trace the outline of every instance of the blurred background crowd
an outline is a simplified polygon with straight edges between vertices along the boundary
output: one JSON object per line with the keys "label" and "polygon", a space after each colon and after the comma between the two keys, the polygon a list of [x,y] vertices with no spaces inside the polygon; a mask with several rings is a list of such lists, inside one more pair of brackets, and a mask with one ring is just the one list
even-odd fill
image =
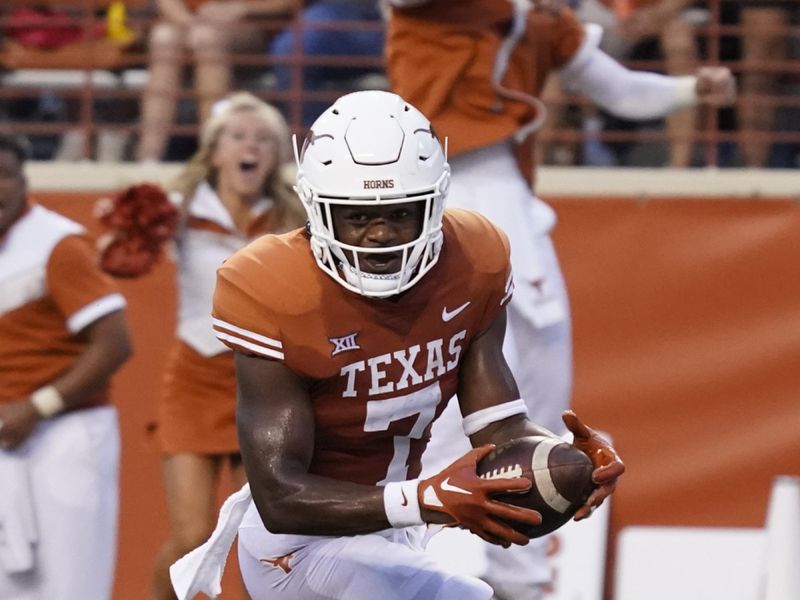
{"label": "blurred background crowd", "polygon": [[[233,89],[246,89],[280,108],[293,130],[300,133],[336,97],[351,90],[387,87],[383,57],[385,22],[380,0],[256,0],[225,2],[221,0],[8,0],[0,9],[0,121],[7,130],[30,137],[37,160],[183,161],[195,151],[197,127],[208,115],[212,104]],[[693,73],[700,63],[729,66],[738,80],[740,95],[736,105],[720,110],[697,108],[660,120],[633,123],[607,114],[552,81],[545,96],[550,115],[538,138],[541,163],[568,166],[699,166],[792,168],[800,164],[800,69],[796,60],[800,57],[800,3],[790,0],[571,0],[579,18],[604,26],[602,49],[631,68],[679,75]]]}

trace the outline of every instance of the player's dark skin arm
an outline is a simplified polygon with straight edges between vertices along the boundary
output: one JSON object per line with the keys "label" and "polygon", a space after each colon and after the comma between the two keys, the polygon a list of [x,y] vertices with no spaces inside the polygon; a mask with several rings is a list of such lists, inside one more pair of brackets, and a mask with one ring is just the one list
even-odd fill
{"label": "player's dark skin arm", "polygon": [[[504,311],[493,324],[472,343],[465,359],[471,366],[470,372],[462,377],[458,392],[462,414],[466,415],[494,404],[516,400],[519,394],[511,372],[502,354],[502,343],[504,338],[506,317]],[[593,509],[600,505],[616,489],[616,479],[624,473],[625,467],[613,449],[598,449],[592,444],[590,448],[584,445],[581,449],[589,454],[595,465],[593,479],[598,486],[581,509],[575,515],[576,521],[588,517]],[[491,424],[469,437],[474,448],[489,443],[498,445],[513,438],[532,435],[555,436],[552,432],[535,424],[521,414]],[[576,446],[579,436],[591,437],[591,433],[573,414],[564,419],[571,431],[576,434]],[[509,390],[514,390],[510,395],[502,395]],[[600,452],[602,456],[591,456],[596,452]]]}
{"label": "player's dark skin arm", "polygon": [[[385,515],[382,488],[349,483],[308,473],[314,442],[314,419],[307,384],[282,364],[236,353],[236,362],[239,391],[237,414],[239,439],[243,458],[255,503],[266,526],[271,532],[322,535],[360,534],[390,527]],[[502,356],[502,340],[505,327],[505,315],[501,314],[486,333],[473,342],[461,367],[462,382],[459,391],[479,408],[518,398],[518,393]],[[521,429],[510,420],[507,429],[497,431],[490,441],[505,441],[504,435],[525,431],[527,435],[545,432],[532,426]],[[444,522],[447,515],[423,509],[422,515],[425,522]]]}
{"label": "player's dark skin arm", "polygon": [[237,424],[241,453],[255,503],[264,524],[271,532],[316,535],[354,535],[390,528],[383,506],[383,488],[350,483],[308,473],[314,447],[314,417],[307,384],[283,364],[236,353],[236,364],[238,388]]}
{"label": "player's dark skin arm", "polygon": [[[506,314],[504,309],[488,329],[475,338],[465,356],[465,363],[470,365],[469,371],[463,371],[458,390],[458,397],[462,414],[467,415],[494,405],[517,400],[520,396],[516,383],[502,352],[502,348],[506,326]],[[555,436],[552,432],[535,424],[522,415],[518,415],[490,424],[470,437],[473,448],[489,443],[498,445],[517,437],[536,435]]]}
{"label": "player's dark skin arm", "polygon": [[[109,379],[129,357],[132,352],[127,323],[123,311],[119,310],[102,317],[86,327],[80,334],[88,340],[88,345],[85,350],[72,366],[50,384],[54,386],[62,396],[67,409],[78,407],[83,404],[96,392],[106,385]],[[28,397],[0,406],[0,419],[3,423],[0,433],[0,446],[9,449],[15,448],[28,438],[42,418]]]}

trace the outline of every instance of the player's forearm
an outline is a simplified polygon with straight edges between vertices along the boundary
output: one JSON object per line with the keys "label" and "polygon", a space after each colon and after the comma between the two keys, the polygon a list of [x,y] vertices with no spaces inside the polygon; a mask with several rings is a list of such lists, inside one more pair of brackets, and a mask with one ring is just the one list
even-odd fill
{"label": "player's forearm", "polygon": [[118,311],[103,317],[89,327],[89,345],[71,367],[53,382],[49,382],[61,396],[66,409],[80,406],[90,399],[92,395],[107,385],[110,378],[130,356],[132,352],[123,311]]}
{"label": "player's forearm", "polygon": [[629,70],[601,51],[595,49],[591,55],[576,68],[567,67],[562,73],[562,79],[568,88],[573,89],[587,96],[604,109],[618,117],[634,120],[644,120],[662,117],[681,109],[697,104],[696,78],[692,76],[682,77],[675,77],[640,71]]}
{"label": "player's forearm", "polygon": [[262,473],[250,477],[252,494],[264,524],[273,533],[308,535],[358,535],[386,529],[391,527],[385,513],[382,487],[361,485],[308,474],[282,480]]}

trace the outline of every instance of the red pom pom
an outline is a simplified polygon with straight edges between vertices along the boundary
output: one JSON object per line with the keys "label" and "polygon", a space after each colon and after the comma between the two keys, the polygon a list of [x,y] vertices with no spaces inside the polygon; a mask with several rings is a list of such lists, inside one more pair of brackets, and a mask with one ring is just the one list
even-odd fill
{"label": "red pom pom", "polygon": [[142,239],[131,238],[112,240],[105,248],[101,254],[100,263],[103,270],[116,277],[125,278],[137,277],[148,272],[155,263],[160,254],[159,248]]}
{"label": "red pom pom", "polygon": [[101,243],[101,265],[104,270],[117,277],[134,277],[148,272],[160,255],[163,243],[173,237],[177,228],[179,213],[159,186],[153,184],[145,183],[129,187],[121,192],[99,216],[101,222],[112,231]]}

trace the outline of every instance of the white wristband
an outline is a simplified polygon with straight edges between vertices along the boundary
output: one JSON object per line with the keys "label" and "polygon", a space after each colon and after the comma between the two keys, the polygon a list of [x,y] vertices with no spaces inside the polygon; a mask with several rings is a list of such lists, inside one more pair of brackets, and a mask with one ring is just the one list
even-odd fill
{"label": "white wristband", "polygon": [[527,417],[528,413],[527,406],[523,399],[517,399],[479,410],[464,417],[462,421],[462,425],[465,435],[470,436],[492,423],[517,415],[523,415]]}
{"label": "white wristband", "polygon": [[48,418],[57,414],[64,410],[65,404],[62,396],[54,386],[46,386],[32,393],[30,397],[31,402],[39,414],[44,418]]}
{"label": "white wristband", "polygon": [[392,527],[400,528],[424,524],[421,515],[418,497],[419,479],[387,483],[384,487],[384,507],[387,518]]}

